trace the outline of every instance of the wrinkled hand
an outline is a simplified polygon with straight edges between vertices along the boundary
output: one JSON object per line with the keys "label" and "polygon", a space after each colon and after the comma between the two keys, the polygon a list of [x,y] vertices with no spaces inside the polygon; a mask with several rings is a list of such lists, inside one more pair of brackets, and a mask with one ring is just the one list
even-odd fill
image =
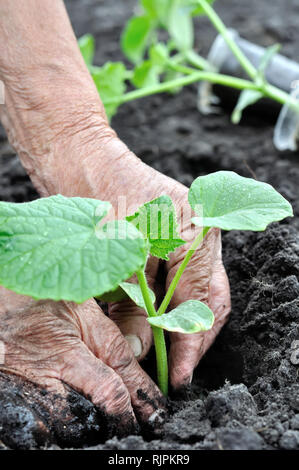
{"label": "wrinkled hand", "polygon": [[[128,211],[164,193],[171,195],[178,211],[186,204],[187,188],[142,163],[117,137],[107,122],[98,93],[81,57],[65,12],[56,10],[55,22],[45,22],[46,33],[38,28],[40,9],[29,9],[38,17],[36,21],[29,18],[30,28],[22,27],[23,19],[13,12],[10,17],[19,33],[21,47],[15,46],[15,41],[10,41],[0,62],[0,78],[5,82],[6,104],[0,107],[0,117],[10,140],[35,186],[42,196],[60,193],[66,196],[90,197],[110,201],[117,213],[119,196],[125,196]],[[153,413],[153,405],[145,405],[135,392],[140,387],[157,403],[159,399],[156,388],[138,365],[116,325],[131,344],[138,360],[144,358],[152,343],[151,330],[145,316],[145,312],[128,302],[108,306],[111,320],[107,319],[92,300],[82,306],[66,303],[41,302],[28,305],[17,313],[16,296],[11,297],[12,306],[8,308],[8,294],[2,291],[2,309],[4,313],[0,316],[0,331],[8,351],[9,368],[38,382],[63,391],[61,380],[86,394],[112,414],[121,414],[135,420],[133,412],[144,419]],[[171,334],[170,367],[171,384],[176,388],[191,381],[193,369],[212,342],[225,321],[230,309],[229,284],[222,264],[220,232],[211,230],[203,244],[193,257],[178,286],[170,308],[192,297],[207,302],[214,312],[216,320],[211,332],[190,335]],[[188,246],[184,246],[175,253],[165,267],[165,279],[160,286],[164,291],[172,279]],[[147,268],[147,275],[151,287],[157,288],[158,261],[150,258]],[[57,36],[64,38],[61,52],[57,55]],[[20,71],[16,72],[14,56],[18,53]],[[183,239],[189,229],[188,224],[181,229]],[[52,36],[53,24],[62,33]],[[47,5],[50,16],[53,6],[50,1]],[[9,9],[9,2],[5,2],[3,8]]]}
{"label": "wrinkled hand", "polygon": [[159,390],[138,364],[128,344],[115,324],[103,313],[94,300],[88,301],[81,305],[77,305],[70,302],[34,301],[27,297],[20,296],[0,287],[0,370],[17,374],[61,396],[66,396],[68,392],[65,383],[87,397],[104,412],[115,418],[118,434],[136,429],[137,419],[141,422],[158,422],[162,420],[164,405]]}
{"label": "wrinkled hand", "polygon": [[[59,193],[69,196],[91,197],[112,202],[117,218],[119,198],[125,196],[128,215],[140,205],[163,194],[171,195],[178,212],[187,204],[187,188],[144,164],[120,141],[103,116],[103,111],[98,112],[73,125],[71,116],[64,117],[61,127],[66,130],[56,135],[57,122],[53,131],[53,136],[46,147],[49,152],[46,158],[36,150],[32,159],[32,151],[21,154],[23,163],[42,196]],[[230,310],[230,294],[228,280],[222,263],[221,248],[221,233],[216,229],[211,229],[203,243],[193,256],[178,285],[170,306],[172,308],[189,299],[201,300],[207,303],[215,314],[215,322],[212,331],[190,335],[171,333],[170,366],[170,380],[173,387],[178,388],[191,382],[194,369],[203,355],[212,343],[226,320]],[[152,333],[144,311],[129,301],[109,305],[110,317],[117,325],[132,347],[137,360],[142,360],[148,352],[152,342]],[[152,258],[148,261],[147,274],[150,287],[159,292],[164,291],[168,287],[192,240],[172,254],[165,267],[165,281],[161,284],[155,283],[160,261]],[[181,232],[181,237],[189,240],[190,224],[186,220]],[[40,129],[35,135],[41,136],[50,133],[47,120],[47,130]],[[35,144],[35,149],[45,149],[45,141],[42,146]]]}

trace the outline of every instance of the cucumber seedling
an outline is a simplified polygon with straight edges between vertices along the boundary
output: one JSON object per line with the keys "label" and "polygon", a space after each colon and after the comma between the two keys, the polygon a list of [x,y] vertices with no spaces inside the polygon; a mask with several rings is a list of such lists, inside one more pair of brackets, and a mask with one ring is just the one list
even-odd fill
{"label": "cucumber seedling", "polygon": [[[122,34],[120,47],[132,66],[128,70],[123,62],[108,62],[101,67],[93,65],[95,42],[93,35],[87,34],[78,40],[81,52],[98,90],[106,110],[108,118],[112,118],[121,104],[147,96],[159,93],[176,93],[185,86],[203,81],[234,88],[241,91],[238,101],[232,115],[232,122],[237,124],[240,120],[244,109],[265,97],[272,99],[281,104],[286,104],[299,113],[299,101],[279,88],[270,84],[266,79],[265,72],[270,62],[279,49],[279,45],[275,44],[267,48],[258,66],[254,66],[243,52],[218,15],[213,7],[214,0],[139,0],[137,14],[129,19]],[[198,54],[194,39],[194,17],[207,17],[226,43],[245,73],[245,78],[239,78],[221,73],[204,57]],[[206,96],[206,101],[213,101],[213,97]],[[211,103],[207,102],[204,108],[209,109]]]}
{"label": "cucumber seedling", "polygon": [[[166,312],[173,294],[188,263],[210,229],[216,227],[225,230],[244,230],[263,231],[269,223],[292,215],[292,206],[271,186],[224,170],[196,179],[191,186],[188,197],[190,205],[195,214],[191,221],[202,229],[193,241],[173,279],[159,308],[155,308],[155,296],[148,286],[145,274],[145,267],[149,255],[167,260],[169,255],[186,242],[179,237],[175,209],[170,197],[163,195],[141,206],[136,213],[122,220],[104,223],[103,219],[111,207],[110,203],[93,199],[73,197],[69,198],[58,195],[21,204],[0,202],[0,284],[17,293],[40,299],[66,300],[81,303],[92,297],[105,297],[109,300],[116,300],[128,296],[140,307],[146,311],[153,331],[157,362],[158,384],[165,396],[168,391],[168,372],[164,330],[189,334],[208,330],[213,327],[214,318],[213,313],[206,304],[197,300],[188,300],[170,312]],[[138,284],[126,282],[136,272]]]}

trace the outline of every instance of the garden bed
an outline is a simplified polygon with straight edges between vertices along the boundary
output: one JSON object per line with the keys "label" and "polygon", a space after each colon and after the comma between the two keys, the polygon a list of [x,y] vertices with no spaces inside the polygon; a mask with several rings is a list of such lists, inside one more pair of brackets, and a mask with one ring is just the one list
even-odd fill
{"label": "garden bed", "polygon": [[[235,171],[240,174],[270,183],[293,204],[295,218],[271,225],[265,233],[235,232],[223,234],[223,248],[224,260],[230,280],[232,296],[232,312],[229,321],[195,372],[192,388],[182,398],[172,401],[173,416],[165,426],[163,439],[140,435],[119,439],[112,436],[105,442],[109,432],[107,427],[101,423],[101,416],[89,401],[72,391],[69,397],[69,424],[67,428],[59,424],[59,416],[46,412],[48,396],[29,384],[23,385],[18,379],[0,374],[0,421],[6,425],[6,430],[1,436],[4,444],[13,447],[34,447],[54,440],[60,447],[95,446],[99,449],[264,449],[272,448],[299,449],[299,396],[298,365],[294,359],[292,344],[299,339],[299,224],[297,219],[299,210],[299,153],[280,153],[274,149],[272,141],[274,118],[263,112],[246,112],[240,126],[232,126],[227,109],[221,115],[201,116],[196,109],[196,87],[192,86],[177,95],[163,95],[151,97],[122,106],[112,124],[122,138],[137,155],[149,165],[189,186],[195,177],[222,169]],[[296,20],[299,10],[295,0],[266,2],[253,1],[249,3],[227,0],[215,5],[226,24],[235,27],[243,36],[264,46],[279,42],[283,45],[282,52],[296,59],[299,36]],[[90,32],[95,35],[98,46],[95,63],[100,64],[121,58],[118,41],[119,35],[126,18],[130,16],[135,0],[120,1],[70,0],[66,2],[77,36]],[[0,200],[21,202],[38,197],[1,129],[0,134]],[[207,20],[202,20],[198,35],[203,51],[207,52],[215,34]],[[154,358],[150,356],[143,363],[144,368],[150,370]],[[51,397],[53,407],[59,409],[59,397]],[[40,428],[31,425],[37,415],[41,420]],[[32,414],[22,406],[24,397],[28,401]],[[43,421],[53,430],[53,436],[43,429]]]}

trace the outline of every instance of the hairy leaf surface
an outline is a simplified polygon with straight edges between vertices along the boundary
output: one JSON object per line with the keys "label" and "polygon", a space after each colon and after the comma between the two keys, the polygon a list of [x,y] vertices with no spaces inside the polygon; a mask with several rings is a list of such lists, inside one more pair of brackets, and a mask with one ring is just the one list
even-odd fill
{"label": "hairy leaf surface", "polygon": [[191,219],[197,225],[207,227],[218,227],[224,230],[244,230],[263,231],[269,223],[281,220],[286,217],[293,215],[292,207],[289,202],[274,189],[271,185],[257,181],[253,179],[243,177],[233,172],[227,171],[220,171],[208,175],[197,178],[192,184],[188,196],[190,205],[195,212],[204,216]]}
{"label": "hairy leaf surface", "polygon": [[[145,310],[146,310],[146,306],[143,297],[141,289],[139,284],[135,284],[127,282],[123,282],[119,285],[134,302],[137,305]],[[156,299],[155,300],[155,295],[153,291],[152,290],[148,288],[150,295],[152,303],[154,303]]]}
{"label": "hairy leaf surface", "polygon": [[0,284],[20,294],[28,295],[37,299],[70,300],[80,303],[94,296],[99,296],[105,292],[116,289],[119,283],[127,279],[145,264],[148,250],[142,234],[126,221],[113,221],[101,226],[100,223],[111,207],[110,203],[92,199],[68,198],[58,195],[28,203],[18,204],[0,202]]}
{"label": "hairy leaf surface", "polygon": [[141,206],[134,215],[127,217],[127,221],[133,223],[139,231],[143,233],[150,245],[150,253],[154,256],[167,260],[169,259],[168,254],[186,242],[180,238],[177,229],[176,212],[172,201],[170,197],[166,195],[163,195]]}
{"label": "hairy leaf surface", "polygon": [[169,331],[190,334],[202,331],[206,331],[212,328],[214,321],[214,317],[213,313],[207,305],[202,302],[195,300],[188,300],[180,305],[176,308],[168,313],[154,317],[150,317],[146,320],[153,326],[162,328]]}

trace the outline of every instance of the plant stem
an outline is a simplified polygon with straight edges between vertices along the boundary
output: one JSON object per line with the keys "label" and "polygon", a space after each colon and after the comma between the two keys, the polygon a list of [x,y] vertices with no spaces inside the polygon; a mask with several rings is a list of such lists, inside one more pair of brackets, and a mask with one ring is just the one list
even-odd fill
{"label": "plant stem", "polygon": [[[152,327],[153,334],[156,354],[158,385],[164,396],[168,396],[168,368],[167,353],[164,334],[164,330],[160,328],[156,327]],[[137,276],[138,280],[146,307],[146,309],[148,316],[157,316],[157,313],[151,299],[144,270],[137,271]]]}
{"label": "plant stem", "polygon": [[146,278],[144,270],[141,270],[137,271],[137,276],[138,280],[142,293],[146,308],[148,316],[150,317],[157,316],[157,313],[153,304],[151,298]]}
{"label": "plant stem", "polygon": [[208,61],[198,54],[193,50],[189,50],[191,51],[186,51],[185,55],[186,59],[193,67],[201,69],[208,71],[208,70],[212,71],[214,68]]}
{"label": "plant stem", "polygon": [[204,238],[208,232],[210,227],[204,227],[202,231],[197,235],[190,248],[187,252],[184,259],[176,273],[160,306],[158,310],[157,314],[160,315],[164,314],[170,302],[174,292],[184,271],[190,260],[192,256],[198,247],[202,242]]}
{"label": "plant stem", "polygon": [[217,30],[222,36],[225,41],[241,65],[251,79],[255,81],[257,74],[257,70],[247,58],[235,42],[231,37],[228,30],[220,18],[212,7],[204,0],[197,0],[197,2],[203,9],[210,20]]}
{"label": "plant stem", "polygon": [[156,355],[157,373],[158,384],[161,391],[166,398],[168,394],[168,365],[166,344],[165,342],[164,329],[152,326],[155,348]]}
{"label": "plant stem", "polygon": [[126,93],[120,97],[110,99],[104,101],[104,105],[111,104],[122,104],[136,99],[141,98],[155,94],[171,91],[173,89],[191,84],[202,80],[206,80],[214,83],[234,87],[232,88],[242,89],[246,88],[255,90],[259,90],[260,87],[251,81],[238,78],[227,75],[204,71],[197,71],[186,76],[154,85],[139,89]]}
{"label": "plant stem", "polygon": [[179,67],[184,67],[186,75],[180,78],[161,83],[157,85],[150,86],[132,91],[118,97],[103,101],[104,105],[115,104],[121,105],[122,104],[151,95],[170,91],[176,88],[185,86],[203,80],[209,81],[209,82],[243,90],[244,89],[250,89],[260,91],[266,96],[273,99],[282,104],[289,104],[294,110],[299,111],[299,104],[297,100],[278,88],[267,83],[258,84],[251,81],[222,74],[206,71],[201,71],[191,72],[193,68],[176,65]]}

